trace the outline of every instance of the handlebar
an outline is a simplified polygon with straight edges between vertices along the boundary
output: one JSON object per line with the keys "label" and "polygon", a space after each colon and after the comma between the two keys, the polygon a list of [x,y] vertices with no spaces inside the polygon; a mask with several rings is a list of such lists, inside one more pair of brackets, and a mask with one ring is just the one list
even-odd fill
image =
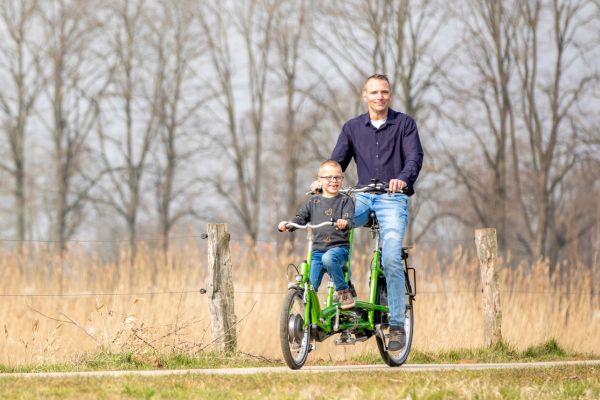
{"label": "handlebar", "polygon": [[[387,182],[376,179],[372,179],[368,185],[362,186],[357,186],[345,188],[341,188],[340,191],[342,193],[348,194],[364,192],[379,194],[389,193],[389,185]],[[305,193],[305,195],[311,195],[321,193],[319,192],[315,193],[310,191]],[[396,193],[403,193],[403,190],[401,190]]]}
{"label": "handlebar", "polygon": [[314,229],[323,227],[328,226],[334,226],[335,222],[331,221],[325,221],[318,224],[314,225],[310,223],[309,223],[305,225],[300,225],[292,222],[288,222],[286,225],[287,228],[292,227],[298,229],[307,229],[309,228]]}
{"label": "handlebar", "polygon": [[[381,181],[376,179],[372,179],[368,185],[364,186],[359,186],[344,188],[340,190],[340,192],[348,194],[365,192],[369,193],[382,194],[389,193],[389,186],[387,182]],[[402,194],[402,191],[397,192]]]}

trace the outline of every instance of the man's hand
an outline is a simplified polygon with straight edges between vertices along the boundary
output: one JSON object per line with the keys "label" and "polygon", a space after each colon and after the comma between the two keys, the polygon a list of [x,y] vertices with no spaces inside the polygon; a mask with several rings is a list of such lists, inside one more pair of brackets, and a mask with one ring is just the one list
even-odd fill
{"label": "man's hand", "polygon": [[281,221],[278,225],[278,230],[281,232],[290,231],[290,229],[286,227],[288,221]]}
{"label": "man's hand", "polygon": [[407,186],[406,182],[403,181],[399,179],[391,179],[388,185],[389,189],[388,189],[390,193],[401,192]]}
{"label": "man's hand", "polygon": [[335,222],[336,230],[344,230],[346,229],[348,225],[348,221],[344,219],[339,219]]}
{"label": "man's hand", "polygon": [[322,190],[322,184],[320,181],[316,180],[311,183],[310,188],[311,193],[315,194],[321,192]]}

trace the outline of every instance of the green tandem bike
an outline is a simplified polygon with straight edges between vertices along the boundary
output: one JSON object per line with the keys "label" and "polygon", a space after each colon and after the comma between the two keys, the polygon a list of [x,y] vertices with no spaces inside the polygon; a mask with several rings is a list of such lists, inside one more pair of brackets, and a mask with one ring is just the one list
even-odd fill
{"label": "green tandem bike", "polygon": [[[307,230],[307,258],[297,265],[289,264],[294,277],[289,284],[281,309],[280,318],[280,344],[286,364],[292,369],[300,369],[305,363],[310,352],[316,349],[316,344],[334,335],[340,334],[335,343],[339,345],[353,345],[375,336],[379,352],[385,363],[392,367],[401,366],[408,359],[413,337],[414,315],[413,304],[416,294],[416,273],[414,268],[409,266],[408,260],[410,247],[402,247],[402,256],[406,287],[405,317],[406,345],[399,351],[395,352],[388,350],[389,325],[388,320],[387,291],[384,270],[381,264],[381,253],[380,230],[375,213],[371,212],[368,228],[373,242],[373,253],[370,269],[369,296],[366,300],[356,299],[354,309],[342,310],[339,303],[335,298],[333,283],[329,282],[325,299],[322,304],[310,281],[311,258],[313,239],[313,230],[334,224],[334,222],[324,222],[318,225],[289,223],[288,226]],[[358,192],[385,193],[387,189],[384,183],[375,181],[365,187],[343,189],[344,193],[350,195]],[[346,268],[346,278],[350,277],[351,252]],[[352,250],[353,231],[350,231],[350,250]],[[348,284],[356,297],[352,283]]]}

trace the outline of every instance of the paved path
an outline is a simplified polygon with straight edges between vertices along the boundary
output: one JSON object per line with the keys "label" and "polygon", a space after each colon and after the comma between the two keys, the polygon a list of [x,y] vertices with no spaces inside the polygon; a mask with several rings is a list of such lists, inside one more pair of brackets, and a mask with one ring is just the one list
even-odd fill
{"label": "paved path", "polygon": [[581,361],[559,361],[522,363],[450,364],[406,364],[398,368],[392,368],[382,365],[309,366],[293,371],[286,367],[229,368],[223,369],[193,369],[171,370],[145,370],[111,371],[63,372],[19,373],[0,373],[0,378],[61,378],[84,377],[108,377],[141,376],[196,375],[248,375],[264,373],[276,374],[283,373],[312,373],[335,372],[368,372],[373,371],[389,373],[402,373],[432,371],[457,370],[511,369],[528,368],[544,368],[558,366],[581,365],[600,365],[600,360],[583,360]]}

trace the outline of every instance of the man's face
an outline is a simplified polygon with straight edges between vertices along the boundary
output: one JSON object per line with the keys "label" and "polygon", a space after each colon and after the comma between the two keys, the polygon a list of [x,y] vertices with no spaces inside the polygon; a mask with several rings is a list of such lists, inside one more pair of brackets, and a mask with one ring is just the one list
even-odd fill
{"label": "man's face", "polygon": [[363,99],[367,105],[370,113],[375,115],[386,114],[391,100],[391,90],[386,80],[378,79],[370,79],[366,84],[363,90]]}

